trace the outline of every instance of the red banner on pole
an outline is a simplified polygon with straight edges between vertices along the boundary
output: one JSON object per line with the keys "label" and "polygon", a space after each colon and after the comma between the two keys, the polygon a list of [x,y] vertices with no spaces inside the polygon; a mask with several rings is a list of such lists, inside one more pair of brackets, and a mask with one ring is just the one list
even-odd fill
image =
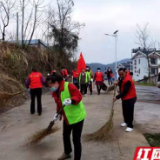
{"label": "red banner on pole", "polygon": [[80,73],[81,73],[83,68],[84,69],[86,70],[86,64],[84,59],[83,56],[82,52],[81,51],[77,65],[77,72]]}

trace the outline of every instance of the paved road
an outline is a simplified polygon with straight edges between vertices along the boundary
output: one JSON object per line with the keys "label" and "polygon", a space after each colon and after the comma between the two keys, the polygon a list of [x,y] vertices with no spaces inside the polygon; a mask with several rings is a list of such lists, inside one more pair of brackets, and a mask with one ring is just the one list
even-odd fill
{"label": "paved road", "polygon": [[[58,132],[45,138],[42,142],[30,148],[23,147],[25,141],[30,135],[34,133],[38,130],[46,127],[54,115],[56,106],[53,100],[49,94],[45,94],[43,97],[43,113],[41,117],[37,116],[36,114],[31,116],[29,113],[29,100],[23,105],[19,107],[13,109],[5,113],[0,115],[0,160],[56,160],[61,154],[63,150],[62,139],[62,129],[61,122],[57,122],[57,126],[61,128]],[[120,145],[123,155],[120,155],[116,141],[111,142],[107,142],[103,144],[99,143],[91,142],[83,142],[83,151],[82,160],[132,160],[135,150],[136,146],[148,146],[148,144],[143,136],[139,130],[135,126],[135,130],[131,133],[126,133],[124,128],[122,128],[119,126],[122,121],[121,105],[120,101],[115,103],[115,109],[114,122],[117,136],[119,140]],[[83,135],[87,133],[91,133],[95,131],[105,124],[109,116],[112,99],[113,94],[103,94],[99,96],[94,92],[94,95],[85,97],[84,100],[88,115],[85,121]],[[138,114],[138,107],[136,110],[136,117],[137,119],[142,116]]]}
{"label": "paved road", "polygon": [[141,102],[145,102],[157,104],[160,104],[160,89],[157,87],[147,86],[149,87],[143,86],[136,86],[138,97],[138,101]]}

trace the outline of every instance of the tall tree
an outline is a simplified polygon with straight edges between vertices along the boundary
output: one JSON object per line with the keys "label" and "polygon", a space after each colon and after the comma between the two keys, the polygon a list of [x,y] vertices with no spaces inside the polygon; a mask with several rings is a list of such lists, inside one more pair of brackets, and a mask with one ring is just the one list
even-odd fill
{"label": "tall tree", "polygon": [[152,46],[150,42],[149,44],[149,36],[148,25],[150,24],[146,23],[148,24],[145,24],[143,28],[138,25],[137,26],[137,32],[136,30],[137,35],[136,35],[138,40],[137,44],[142,48],[146,55],[148,66],[148,77],[150,81],[151,70],[150,59],[149,55],[150,51],[149,51],[151,46]]}
{"label": "tall tree", "polygon": [[0,30],[2,35],[2,39],[4,42],[6,34],[6,29],[8,26],[10,22],[10,18],[11,12],[14,7],[15,3],[15,1],[11,0],[1,0],[0,3]]}
{"label": "tall tree", "polygon": [[[21,40],[22,46],[24,46],[28,47],[34,35],[35,31],[37,27],[41,21],[41,17],[44,12],[46,6],[48,5],[44,5],[44,0],[19,0],[19,6],[22,17],[21,15]],[[25,41],[28,40],[28,42],[26,45]]]}
{"label": "tall tree", "polygon": [[57,8],[50,8],[49,11],[49,15],[48,21],[49,25],[52,30],[49,34],[50,39],[51,39],[53,44],[53,48],[57,51],[58,51],[60,56],[66,58],[66,59],[70,59],[75,53],[78,46],[79,34],[80,29],[85,25],[78,22],[76,22],[72,21],[72,15],[74,4],[75,3],[71,0],[57,0]]}

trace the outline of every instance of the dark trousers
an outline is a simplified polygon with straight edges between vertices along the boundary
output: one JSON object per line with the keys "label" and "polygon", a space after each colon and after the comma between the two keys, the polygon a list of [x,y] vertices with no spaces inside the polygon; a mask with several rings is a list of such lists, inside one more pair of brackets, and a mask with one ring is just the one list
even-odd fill
{"label": "dark trousers", "polygon": [[74,83],[74,84],[77,88],[78,90],[79,88],[79,84],[78,83]]}
{"label": "dark trousers", "polygon": [[111,85],[112,85],[112,78],[108,78],[108,84]]}
{"label": "dark trousers", "polygon": [[84,121],[82,121],[78,123],[71,125],[67,125],[65,121],[63,123],[63,139],[64,147],[64,151],[66,154],[70,154],[72,152],[71,139],[70,141],[71,131],[72,133],[73,138],[74,150],[74,160],[80,160],[81,158],[82,147],[81,144],[81,137],[83,126]]}
{"label": "dark trousers", "polygon": [[97,90],[99,96],[100,94],[100,90],[101,92],[102,86],[101,85],[97,85]]}
{"label": "dark trousers", "polygon": [[81,89],[80,90],[82,95],[87,94],[87,84],[81,84]]}
{"label": "dark trousers", "polygon": [[93,91],[92,88],[92,81],[90,81],[88,85],[90,92],[91,95]]}
{"label": "dark trousers", "polygon": [[136,98],[132,99],[122,101],[122,109],[123,113],[124,121],[127,125],[127,127],[132,128],[133,128],[133,124],[134,114],[134,105],[136,101]]}
{"label": "dark trousers", "polygon": [[40,116],[42,112],[42,109],[41,98],[42,92],[42,88],[34,88],[36,89],[32,89],[30,90],[31,96],[31,100],[30,113],[33,114],[35,113],[35,97],[37,97],[37,111]]}

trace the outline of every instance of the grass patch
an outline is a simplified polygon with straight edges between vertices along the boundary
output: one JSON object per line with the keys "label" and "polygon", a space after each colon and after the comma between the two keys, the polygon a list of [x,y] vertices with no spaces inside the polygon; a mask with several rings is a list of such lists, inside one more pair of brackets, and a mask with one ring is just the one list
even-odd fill
{"label": "grass patch", "polygon": [[148,133],[144,134],[145,137],[151,147],[160,147],[160,133],[156,134],[151,134]]}
{"label": "grass patch", "polygon": [[148,83],[142,82],[137,82],[134,84],[141,86],[155,86],[157,85],[153,83],[149,83],[147,82]]}

